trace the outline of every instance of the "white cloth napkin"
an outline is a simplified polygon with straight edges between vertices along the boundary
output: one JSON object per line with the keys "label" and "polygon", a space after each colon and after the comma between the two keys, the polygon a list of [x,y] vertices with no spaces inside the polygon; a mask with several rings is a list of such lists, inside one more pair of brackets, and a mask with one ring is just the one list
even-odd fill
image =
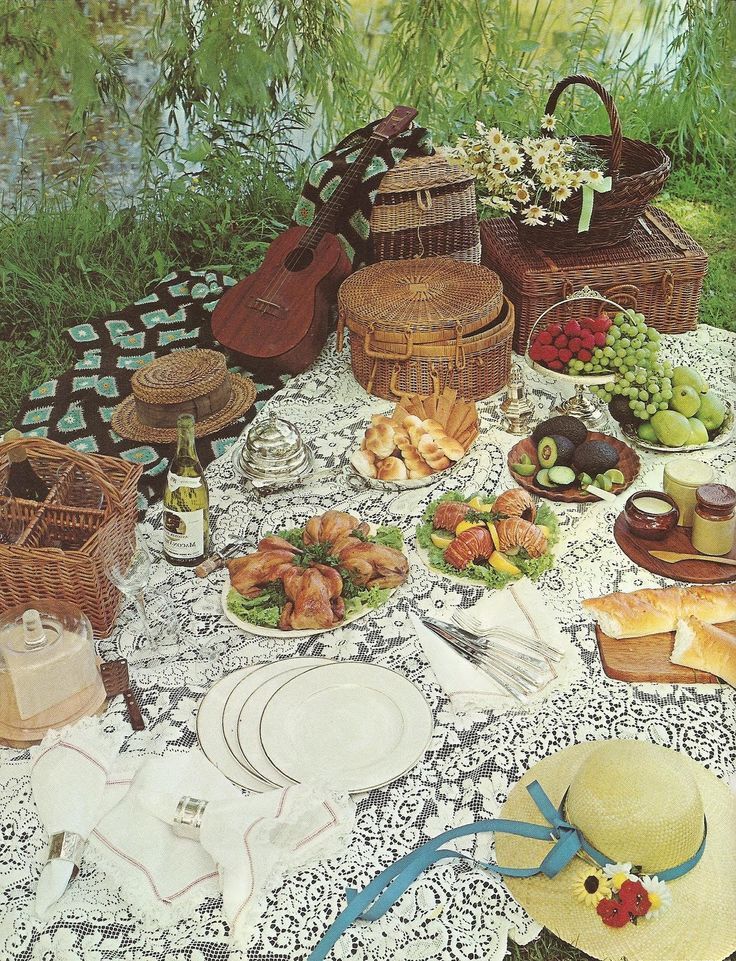
{"label": "white cloth napkin", "polygon": [[547,697],[550,692],[568,684],[579,673],[581,665],[577,652],[546,607],[542,595],[531,581],[521,581],[502,590],[484,595],[471,610],[486,623],[506,628],[537,639],[563,655],[562,660],[552,663],[557,677],[540,690],[521,701],[508,694],[483,671],[454,650],[433,632],[427,629],[416,615],[409,614],[424,653],[438,680],[448,697],[455,712],[462,713],[493,710],[497,712],[523,708]]}
{"label": "white cloth napkin", "polygon": [[[39,746],[31,750],[31,787],[39,818],[49,836],[62,832],[73,832],[88,840],[104,809],[107,780],[117,752],[116,745],[101,737],[95,727],[87,724],[48,732]],[[43,865],[36,893],[35,912],[42,919],[65,891],[74,871],[74,864],[70,861],[55,859]]]}

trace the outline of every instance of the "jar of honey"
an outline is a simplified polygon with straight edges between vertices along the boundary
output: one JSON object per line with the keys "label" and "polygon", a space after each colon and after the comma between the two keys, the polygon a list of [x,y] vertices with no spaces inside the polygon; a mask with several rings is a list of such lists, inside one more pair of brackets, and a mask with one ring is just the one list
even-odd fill
{"label": "jar of honey", "polygon": [[693,523],[693,516],[696,503],[696,491],[698,487],[711,484],[716,477],[712,466],[694,459],[678,459],[673,460],[665,466],[663,477],[663,490],[675,500],[679,511],[678,526],[691,527]]}
{"label": "jar of honey", "polygon": [[696,492],[697,503],[694,514],[691,540],[694,548],[704,554],[721,556],[729,554],[733,547],[736,534],[736,491],[726,485],[716,484],[708,484],[698,488]]}

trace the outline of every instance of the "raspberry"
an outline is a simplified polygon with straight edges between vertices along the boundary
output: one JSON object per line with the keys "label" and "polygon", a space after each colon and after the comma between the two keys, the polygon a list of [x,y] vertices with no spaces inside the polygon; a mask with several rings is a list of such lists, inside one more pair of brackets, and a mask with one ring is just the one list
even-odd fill
{"label": "raspberry", "polygon": [[613,322],[605,315],[599,315],[599,317],[595,319],[595,323],[594,330],[601,332],[607,332],[610,328]]}
{"label": "raspberry", "polygon": [[554,345],[558,348],[562,348],[567,347],[568,343],[568,337],[564,334],[559,334],[554,340]]}
{"label": "raspberry", "polygon": [[548,345],[552,343],[553,339],[551,334],[547,331],[543,331],[536,337],[536,342],[542,345]]}
{"label": "raspberry", "polygon": [[594,335],[594,342],[596,346],[601,347],[605,346],[606,342],[606,333],[602,331],[597,331]]}
{"label": "raspberry", "polygon": [[559,359],[565,363],[567,363],[571,359],[573,355],[572,351],[566,348],[564,348],[559,351]]}
{"label": "raspberry", "polygon": [[543,346],[540,350],[540,354],[543,361],[547,363],[554,360],[558,360],[558,350],[554,346],[548,345],[550,346]]}
{"label": "raspberry", "polygon": [[596,322],[594,318],[588,316],[588,317],[581,318],[579,322],[583,330],[593,330]]}
{"label": "raspberry", "polygon": [[595,345],[595,335],[591,331],[585,330],[581,335],[581,347],[584,349],[592,349]]}
{"label": "raspberry", "polygon": [[532,360],[538,363],[543,359],[542,357],[543,345],[541,345],[535,341],[529,349],[529,355]]}
{"label": "raspberry", "polygon": [[581,349],[577,354],[578,359],[584,362],[589,362],[592,358],[592,354],[589,350],[585,349]]}
{"label": "raspberry", "polygon": [[582,346],[582,341],[580,337],[573,337],[569,342],[568,346],[571,351],[575,354],[579,351]]}
{"label": "raspberry", "polygon": [[564,328],[564,333],[570,336],[575,336],[579,335],[582,329],[580,323],[576,320],[570,320],[565,324]]}
{"label": "raspberry", "polygon": [[561,325],[557,324],[550,324],[546,329],[552,338],[554,338],[562,333],[562,329]]}
{"label": "raspberry", "polygon": [[559,360],[554,360],[548,363],[548,367],[552,370],[559,371],[563,371],[563,363]]}

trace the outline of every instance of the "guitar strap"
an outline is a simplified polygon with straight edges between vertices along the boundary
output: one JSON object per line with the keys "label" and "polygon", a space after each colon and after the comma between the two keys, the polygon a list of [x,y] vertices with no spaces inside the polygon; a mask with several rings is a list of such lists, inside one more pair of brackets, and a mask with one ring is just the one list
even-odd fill
{"label": "guitar strap", "polygon": [[[415,127],[379,145],[361,180],[356,184],[351,200],[338,216],[333,232],[337,234],[352,265],[356,269],[366,263],[369,255],[370,217],[374,199],[382,178],[405,156],[431,155],[434,150],[429,132],[425,128]],[[292,224],[309,227],[348,170],[380,120],[377,120],[349,134],[330,151],[313,164],[293,214]]]}

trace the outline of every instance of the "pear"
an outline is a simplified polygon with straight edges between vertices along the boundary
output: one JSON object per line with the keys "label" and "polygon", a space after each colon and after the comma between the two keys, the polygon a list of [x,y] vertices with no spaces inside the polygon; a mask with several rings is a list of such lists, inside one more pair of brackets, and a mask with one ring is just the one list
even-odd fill
{"label": "pear", "polygon": [[680,447],[689,443],[691,428],[688,420],[684,415],[673,410],[666,410],[655,412],[650,421],[659,441],[663,444],[670,447]]}
{"label": "pear", "polygon": [[696,417],[693,417],[688,419],[690,425],[691,431],[689,440],[687,442],[688,445],[697,445],[706,444],[709,439],[708,432],[705,426],[700,419]]}
{"label": "pear", "polygon": [[726,410],[724,400],[710,389],[708,392],[702,395],[700,407],[698,411],[698,418],[709,432],[720,428],[725,418]]}
{"label": "pear", "polygon": [[688,418],[692,417],[696,415],[701,405],[701,396],[695,388],[686,384],[681,384],[673,387],[673,395],[669,403],[670,408],[682,414]]}
{"label": "pear", "polygon": [[674,368],[672,376],[672,383],[673,387],[686,386],[690,386],[697,392],[703,394],[707,392],[709,387],[703,376],[697,369],[682,365]]}

